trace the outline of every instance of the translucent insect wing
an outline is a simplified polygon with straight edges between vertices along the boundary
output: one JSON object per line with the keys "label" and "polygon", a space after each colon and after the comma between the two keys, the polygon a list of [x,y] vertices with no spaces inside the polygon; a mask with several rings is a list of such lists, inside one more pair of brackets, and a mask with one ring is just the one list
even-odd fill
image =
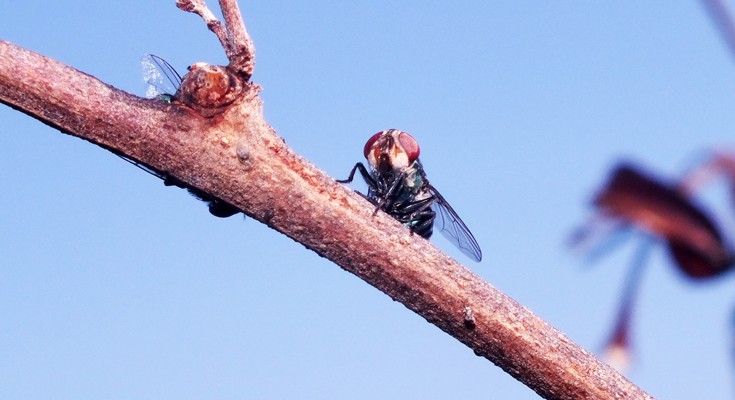
{"label": "translucent insect wing", "polygon": [[435,226],[439,231],[467,256],[478,262],[482,260],[482,252],[478,243],[472,234],[464,223],[453,209],[436,189],[432,187],[431,190],[438,200],[431,206],[436,213]]}
{"label": "translucent insect wing", "polygon": [[142,73],[145,84],[145,98],[162,98],[171,99],[176,92],[181,82],[182,78],[176,70],[167,62],[161,58],[152,54],[147,54],[142,58],[141,63]]}

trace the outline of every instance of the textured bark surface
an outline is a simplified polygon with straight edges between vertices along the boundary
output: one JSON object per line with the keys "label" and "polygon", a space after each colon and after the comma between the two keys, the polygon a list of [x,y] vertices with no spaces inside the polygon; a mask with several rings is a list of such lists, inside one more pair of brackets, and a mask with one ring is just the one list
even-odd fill
{"label": "textured bark surface", "polygon": [[241,97],[220,114],[206,119],[183,105],[143,99],[118,90],[74,69],[0,40],[0,101],[65,132],[124,154],[238,207],[248,215],[279,231],[376,287],[494,363],[544,397],[551,399],[651,398],[615,371],[572,342],[565,336],[420,237],[414,235],[383,212],[373,216],[373,206],[356,194],[340,185],[313,165],[293,152],[265,121],[257,84],[246,85]]}

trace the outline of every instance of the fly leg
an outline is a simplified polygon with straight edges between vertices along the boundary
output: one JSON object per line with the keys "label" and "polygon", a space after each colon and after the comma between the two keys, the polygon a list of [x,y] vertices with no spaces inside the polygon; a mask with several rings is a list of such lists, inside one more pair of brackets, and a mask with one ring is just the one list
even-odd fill
{"label": "fly leg", "polygon": [[351,170],[347,179],[341,180],[335,180],[339,183],[350,183],[353,181],[355,173],[358,169],[363,178],[370,188],[376,188],[377,186],[376,182],[371,176],[364,165],[359,161]]}
{"label": "fly leg", "polygon": [[[405,173],[400,175],[394,179],[392,184],[388,189],[385,181],[381,180],[376,181],[371,175],[365,166],[361,162],[357,162],[350,172],[348,178],[336,181],[340,183],[352,183],[355,173],[358,170],[368,186],[370,191],[374,193],[374,196],[370,195],[366,196],[358,192],[360,194],[372,203],[376,205],[373,215],[377,214],[378,211],[382,209],[385,210],[391,207],[390,196],[403,184],[403,180]],[[380,199],[377,202],[374,198]]]}
{"label": "fly leg", "polygon": [[371,204],[376,205],[377,203],[374,199],[356,190],[354,192],[361,196],[362,197],[366,200],[370,202]]}
{"label": "fly leg", "polygon": [[393,208],[398,208],[394,203],[395,199],[391,199],[392,195],[403,185],[406,173],[404,172],[393,178],[391,186],[385,190],[386,182],[381,180],[382,185],[380,188],[376,183],[375,191],[379,195],[375,196],[379,199],[376,204],[376,209],[374,212],[374,216],[380,208],[390,214],[393,214],[387,211]]}
{"label": "fly leg", "polygon": [[[351,170],[348,177],[343,180],[335,180],[339,183],[351,183],[354,178],[355,172],[358,171],[368,186],[371,191],[378,191],[379,189],[377,182],[375,181],[362,163],[358,162]],[[358,194],[367,200],[372,204],[377,205],[373,215],[375,215],[380,208],[380,206],[373,198],[358,191],[354,191]]]}
{"label": "fly leg", "polygon": [[433,197],[429,197],[424,199],[409,203],[402,206],[400,212],[405,215],[401,219],[407,224],[412,233],[415,233],[427,239],[433,234],[433,225],[436,215],[434,211],[431,207],[436,199]]}

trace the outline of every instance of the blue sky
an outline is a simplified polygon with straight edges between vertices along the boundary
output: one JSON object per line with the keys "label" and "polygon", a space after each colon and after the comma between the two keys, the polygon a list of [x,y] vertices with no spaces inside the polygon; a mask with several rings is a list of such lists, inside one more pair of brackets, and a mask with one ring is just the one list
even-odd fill
{"label": "blue sky", "polygon": [[[667,3],[665,7],[639,2],[593,5],[588,3],[376,1],[365,3],[242,1],[240,5],[257,49],[254,81],[262,85],[267,119],[292,148],[336,178],[343,178],[361,157],[363,144],[371,134],[390,127],[408,131],[420,142],[427,175],[470,227],[485,253],[482,263],[473,263],[440,237],[433,242],[591,351],[599,351],[609,331],[627,268],[635,250],[634,238],[594,265],[564,246],[571,231],[589,216],[589,200],[612,166],[621,159],[635,160],[660,175],[676,177],[706,148],[732,148],[735,117],[735,64],[698,1]],[[238,217],[222,220],[211,217],[201,203],[90,144],[63,134],[7,107],[0,107],[3,133],[0,137],[0,255],[0,398],[222,398],[493,398],[526,399],[536,395],[499,369],[375,289],[264,225]],[[35,0],[0,5],[0,38],[60,60],[121,89],[142,95],[139,61],[144,53],[156,53],[183,72],[193,62],[227,63],[218,42],[198,18],[175,9],[174,2],[49,2]],[[735,302],[732,276],[694,286],[672,268],[667,255],[659,248],[652,253],[634,322],[635,364],[627,376],[654,396],[669,399],[734,397],[731,324]],[[716,186],[707,193],[724,221],[734,220]]]}

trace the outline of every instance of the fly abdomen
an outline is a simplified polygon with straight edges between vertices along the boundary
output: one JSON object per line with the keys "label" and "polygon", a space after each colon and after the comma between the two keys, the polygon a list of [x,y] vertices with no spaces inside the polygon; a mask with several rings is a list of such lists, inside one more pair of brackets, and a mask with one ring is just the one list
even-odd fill
{"label": "fly abdomen", "polygon": [[436,215],[434,211],[431,207],[435,200],[432,196],[416,201],[400,202],[391,203],[382,210],[391,215],[396,219],[407,227],[414,233],[427,239],[429,239],[433,232],[433,225]]}
{"label": "fly abdomen", "polygon": [[409,227],[411,231],[426,239],[430,238],[433,232],[433,228],[434,222],[436,216],[434,211],[430,209],[424,211],[413,219]]}

